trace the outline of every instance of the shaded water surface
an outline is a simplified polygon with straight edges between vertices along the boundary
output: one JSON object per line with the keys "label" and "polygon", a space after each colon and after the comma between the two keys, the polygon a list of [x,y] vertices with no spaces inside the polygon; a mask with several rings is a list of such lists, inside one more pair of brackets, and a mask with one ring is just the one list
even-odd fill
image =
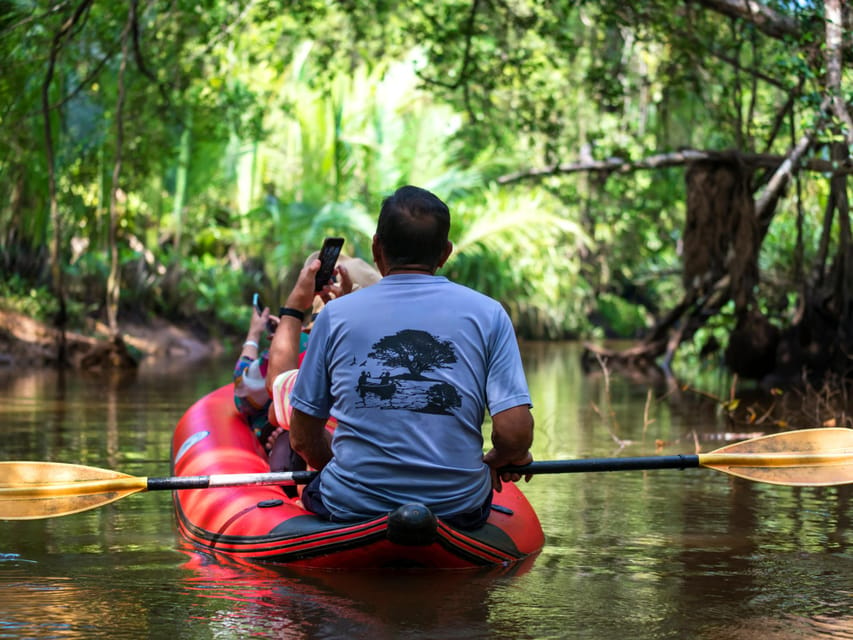
{"label": "shaded water surface", "polygon": [[[193,551],[176,536],[169,492],[142,493],[83,514],[38,521],[0,521],[0,638],[587,638],[694,638],[746,640],[853,637],[853,540],[851,488],[800,489],[754,484],[707,470],[542,475],[524,487],[546,530],[546,547],[538,557],[512,569],[434,574],[324,572],[238,565]],[[232,362],[226,359],[189,371],[147,368],[129,377],[108,379],[50,372],[28,375],[0,370],[0,460],[45,460],[86,464],[147,476],[167,476],[171,431],[184,410],[201,395],[228,381]],[[646,389],[614,377],[581,374],[575,345],[530,346],[524,352],[535,406],[537,459],[654,455],[714,450],[731,438],[749,437],[723,422],[708,399],[659,388],[650,398]]]}

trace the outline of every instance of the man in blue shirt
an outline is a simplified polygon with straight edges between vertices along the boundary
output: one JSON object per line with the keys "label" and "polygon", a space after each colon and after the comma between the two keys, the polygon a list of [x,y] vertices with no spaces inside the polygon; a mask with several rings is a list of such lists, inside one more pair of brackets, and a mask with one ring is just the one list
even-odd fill
{"label": "man in blue shirt", "polygon": [[[312,467],[323,470],[302,495],[308,509],[335,521],[359,520],[385,514],[406,503],[419,502],[453,525],[465,528],[479,528],[488,517],[493,487],[501,488],[496,468],[530,463],[533,428],[530,398],[510,317],[497,301],[434,274],[449,257],[453,245],[448,239],[450,216],[448,208],[434,193],[406,185],[384,200],[373,242],[373,258],[384,279],[374,285],[329,302],[315,322],[307,351],[289,400],[293,410],[290,428],[291,445]],[[288,306],[310,306],[312,265],[306,267],[288,301]],[[483,455],[482,423],[487,409],[492,417],[492,449]],[[330,414],[339,422],[331,439],[324,426]],[[273,376],[277,374],[274,340],[270,364]],[[518,481],[518,474],[503,474],[506,481]]]}

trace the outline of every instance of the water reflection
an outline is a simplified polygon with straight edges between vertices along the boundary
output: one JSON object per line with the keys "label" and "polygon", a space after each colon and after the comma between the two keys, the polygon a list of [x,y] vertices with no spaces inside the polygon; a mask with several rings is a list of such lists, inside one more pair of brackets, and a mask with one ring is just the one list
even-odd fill
{"label": "water reflection", "polygon": [[[750,483],[705,469],[575,474],[536,477],[524,488],[546,531],[546,546],[538,558],[512,572],[454,573],[429,576],[307,572],[234,564],[186,549],[176,532],[168,492],[139,494],[90,512],[52,520],[0,522],[0,637],[111,638],[365,637],[388,638],[589,638],[783,640],[798,638],[853,638],[853,549],[851,487],[794,489]],[[177,373],[141,370],[129,378],[95,378],[77,374],[0,372],[0,458],[75,462],[142,475],[167,475],[172,429],[186,408],[201,395],[228,381],[231,358]],[[574,345],[526,345],[524,357],[535,406],[537,459],[653,455],[712,450],[747,434],[720,419],[717,403],[694,393],[645,387],[599,372],[583,375]]]}
{"label": "water reflection", "polygon": [[204,616],[212,628],[237,638],[260,632],[283,638],[351,637],[364,638],[397,638],[416,631],[418,637],[482,638],[508,634],[507,637],[523,637],[524,628],[495,627],[490,614],[490,595],[497,587],[530,570],[532,559],[513,568],[482,571],[452,571],[440,573],[408,572],[336,572],[238,564],[186,549],[187,561],[183,566],[187,574],[183,580],[184,593],[211,602],[194,616]]}

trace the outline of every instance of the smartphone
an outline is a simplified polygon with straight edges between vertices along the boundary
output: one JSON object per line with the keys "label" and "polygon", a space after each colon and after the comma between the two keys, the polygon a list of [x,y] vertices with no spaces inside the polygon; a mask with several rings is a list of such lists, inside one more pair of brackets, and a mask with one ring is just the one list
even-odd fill
{"label": "smartphone", "polygon": [[330,282],[335,265],[340,254],[344,242],[344,238],[326,238],[323,243],[319,256],[321,262],[321,266],[315,277],[315,291],[319,292]]}
{"label": "smartphone", "polygon": [[[264,307],[260,300],[259,294],[256,292],[253,296],[253,301],[252,303],[258,315],[262,314]],[[268,320],[266,326],[267,330],[269,334],[273,334],[276,329],[276,324],[272,320]]]}

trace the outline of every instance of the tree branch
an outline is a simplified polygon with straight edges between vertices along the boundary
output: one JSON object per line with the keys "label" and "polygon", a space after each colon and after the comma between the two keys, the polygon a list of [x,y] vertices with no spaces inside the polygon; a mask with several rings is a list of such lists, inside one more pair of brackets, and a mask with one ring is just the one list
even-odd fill
{"label": "tree branch", "polygon": [[472,57],[471,53],[474,34],[475,21],[479,7],[480,0],[473,0],[466,25],[465,42],[465,46],[462,64],[457,79],[454,83],[450,83],[442,82],[433,78],[428,78],[418,71],[417,74],[424,82],[451,90],[457,90],[460,86],[463,88],[464,102],[471,122],[477,121],[471,105],[470,89],[468,79],[468,69],[471,63]]}
{"label": "tree branch", "polygon": [[[619,173],[623,174],[641,170],[658,169],[685,165],[698,160],[732,160],[736,158],[743,163],[758,167],[776,169],[791,156],[783,156],[768,154],[688,150],[653,155],[636,161],[630,161],[619,158],[611,158],[601,161],[594,160],[570,163],[560,163],[537,168],[533,168],[504,175],[497,178],[498,184],[507,184],[530,179],[539,179],[556,175],[585,172]],[[841,174],[853,174],[853,162],[849,161],[840,165],[820,158],[812,158],[800,161],[800,167],[811,171]]]}
{"label": "tree branch", "polygon": [[465,42],[465,46],[462,64],[456,81],[452,83],[444,82],[423,76],[422,74],[418,74],[424,82],[452,90],[456,90],[467,81],[467,71],[471,61],[471,52],[473,37],[474,25],[480,0],[474,0],[471,7],[466,25]]}
{"label": "tree branch", "polygon": [[223,24],[216,35],[210,39],[205,47],[194,59],[203,59],[207,57],[216,45],[226,39],[237,25],[241,23],[255,3],[255,0],[249,0],[238,12],[234,19],[227,24]]}
{"label": "tree branch", "polygon": [[[800,163],[801,158],[811,146],[815,137],[822,128],[822,125],[830,100],[827,96],[822,103],[819,110],[820,115],[816,126],[801,137],[797,144],[787,155],[770,179],[762,195],[757,199],[755,213],[760,225],[765,227],[769,222],[770,215],[769,206],[777,197],[780,191],[787,182],[790,176]],[[830,167],[834,163],[830,162]]]}
{"label": "tree branch", "polygon": [[140,71],[153,82],[159,84],[154,74],[148,68],[142,55],[140,44],[139,22],[138,15],[138,0],[131,0],[130,4],[131,8],[131,18],[132,22],[131,29],[133,51],[137,66]]}
{"label": "tree branch", "polygon": [[[138,69],[157,86],[164,104],[168,109],[171,105],[171,100],[167,88],[163,83],[159,82],[156,76],[147,66],[144,60],[140,43],[140,37],[138,7],[138,0],[131,0],[130,5],[131,18],[132,22],[131,27],[131,36],[134,55]],[[238,20],[242,18],[242,13]]]}
{"label": "tree branch", "polygon": [[[50,219],[54,229],[54,235],[51,251],[51,269],[54,292],[60,299],[60,305],[64,305],[64,298],[62,290],[62,271],[60,266],[59,257],[61,244],[61,227],[57,200],[55,166],[55,157],[53,141],[53,130],[51,122],[50,92],[57,60],[65,39],[83,17],[93,0],[83,0],[76,8],[70,17],[63,22],[59,29],[54,35],[50,50],[47,70],[42,84],[41,93],[42,114],[44,122],[45,149],[48,175],[48,196],[50,205]],[[64,353],[59,355],[64,358]]]}
{"label": "tree branch", "polygon": [[759,2],[752,0],[698,0],[698,3],[707,8],[732,18],[741,19],[754,25],[765,34],[774,38],[781,39],[788,37],[799,37],[801,31],[796,20],[783,14],[779,13]]}

